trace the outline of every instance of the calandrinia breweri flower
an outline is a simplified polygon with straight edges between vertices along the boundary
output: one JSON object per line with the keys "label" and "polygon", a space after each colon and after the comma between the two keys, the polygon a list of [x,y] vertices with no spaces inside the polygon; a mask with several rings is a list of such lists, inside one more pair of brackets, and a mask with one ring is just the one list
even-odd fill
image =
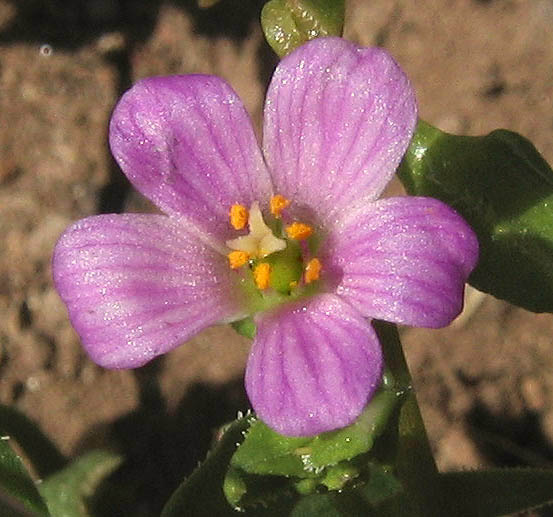
{"label": "calandrinia breweri flower", "polygon": [[109,137],[113,155],[134,186],[168,215],[99,215],[77,222],[62,235],[54,252],[54,282],[69,311],[70,318],[92,360],[108,368],[134,368],[174,348],[208,325],[236,321],[252,315],[257,328],[245,375],[246,389],[255,412],[269,425],[285,435],[310,435],[351,424],[380,384],[383,354],[369,318],[417,326],[438,327],[448,324],[461,310],[463,286],[477,259],[477,244],[473,232],[453,210],[435,199],[411,197],[378,199],[406,151],[418,117],[413,89],[396,62],[382,49],[360,48],[340,38],[314,39],[282,60],[274,73],[265,103],[262,152],[259,148],[248,116],[236,93],[221,79],[203,74],[143,79],[124,95],[112,115]]}

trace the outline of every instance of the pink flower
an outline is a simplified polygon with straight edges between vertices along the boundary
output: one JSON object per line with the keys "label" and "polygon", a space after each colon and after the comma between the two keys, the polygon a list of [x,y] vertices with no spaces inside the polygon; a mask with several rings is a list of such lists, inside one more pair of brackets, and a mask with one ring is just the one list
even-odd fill
{"label": "pink flower", "polygon": [[361,48],[339,38],[315,39],[283,59],[275,71],[266,99],[262,152],[259,148],[247,113],[234,91],[221,78],[199,75],[149,78],[139,82],[121,98],[110,123],[110,146],[117,161],[134,186],[168,215],[134,214],[93,216],[76,223],[61,236],[54,253],[54,281],[85,348],[94,361],[107,368],[135,368],[179,345],[205,327],[253,316],[257,329],[246,371],[246,388],[254,410],[271,427],[284,435],[311,435],[346,426],[358,416],[379,385],[383,365],[379,341],[370,323],[371,317],[413,326],[436,327],[447,325],[461,310],[464,284],[477,259],[478,242],[470,228],[452,209],[435,199],[413,197],[377,199],[395,171],[412,137],[417,118],[415,94],[402,70],[383,49]]}

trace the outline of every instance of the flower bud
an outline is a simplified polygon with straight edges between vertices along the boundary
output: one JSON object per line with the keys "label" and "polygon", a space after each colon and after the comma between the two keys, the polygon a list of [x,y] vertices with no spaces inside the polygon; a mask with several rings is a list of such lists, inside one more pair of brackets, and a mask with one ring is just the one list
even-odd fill
{"label": "flower bud", "polygon": [[282,58],[297,47],[314,38],[326,36],[341,36],[344,22],[344,0],[271,0],[264,5],[261,15],[261,22],[266,39],[275,52]]}

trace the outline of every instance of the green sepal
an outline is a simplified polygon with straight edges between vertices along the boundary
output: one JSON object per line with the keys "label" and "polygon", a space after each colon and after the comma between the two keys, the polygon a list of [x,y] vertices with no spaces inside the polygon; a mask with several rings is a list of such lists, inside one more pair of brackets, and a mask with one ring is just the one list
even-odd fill
{"label": "green sepal", "polygon": [[254,419],[246,433],[245,439],[232,457],[231,462],[232,466],[246,473],[261,475],[275,475],[305,477],[315,477],[314,473],[306,472],[301,459],[301,452],[305,446],[311,442],[312,438],[306,437],[286,437],[275,432],[260,420]]}
{"label": "green sepal", "polygon": [[321,484],[331,491],[338,491],[344,489],[347,484],[359,477],[361,468],[349,461],[339,462],[337,465],[332,465],[326,468],[324,477],[321,480]]}
{"label": "green sepal", "polygon": [[31,511],[33,515],[42,516],[50,516],[48,509],[37,488],[23,464],[20,458],[13,450],[10,444],[11,439],[7,436],[0,436],[0,493],[2,496],[0,499],[0,512],[2,516],[9,517],[28,517]]}
{"label": "green sepal", "polygon": [[118,454],[103,450],[95,450],[87,453],[75,460],[62,470],[50,476],[39,485],[39,490],[46,502],[51,515],[58,517],[88,517],[94,514],[89,506],[99,485],[116,469],[120,466],[122,459]]}
{"label": "green sepal", "polygon": [[[360,515],[376,515],[380,517],[417,516],[402,484],[398,479],[393,466],[381,463],[378,458],[382,451],[375,453],[369,451],[350,460],[326,467],[313,477],[299,478],[292,476],[279,476],[250,474],[231,466],[225,481],[226,493],[234,507],[245,514],[258,517],[268,515],[286,515],[300,517],[320,517],[320,515],[342,517],[356,517]],[[391,445],[394,452],[396,442]]]}
{"label": "green sepal", "polygon": [[476,231],[480,246],[479,264],[468,280],[474,287],[529,310],[537,312],[553,312],[553,171],[530,141],[512,131],[496,130],[485,136],[473,137],[447,134],[420,120],[417,129],[408,151],[398,171],[399,176],[409,194],[438,198],[456,209]]}
{"label": "green sepal", "polygon": [[363,412],[353,424],[345,428],[311,437],[286,437],[274,431],[260,420],[254,421],[247,432],[245,439],[230,461],[232,466],[250,474],[293,476],[301,478],[318,477],[325,468],[353,458],[370,450],[376,437],[381,434],[398,399],[398,395],[392,390],[383,390],[376,394]]}
{"label": "green sepal", "polygon": [[239,334],[250,339],[254,339],[256,334],[256,325],[252,316],[231,323],[232,328]]}
{"label": "green sepal", "polygon": [[298,494],[303,495],[309,495],[315,493],[317,489],[319,481],[318,479],[310,478],[304,478],[295,482],[294,486]]}
{"label": "green sepal", "polygon": [[225,481],[225,493],[230,503],[236,508],[249,508],[260,504],[269,506],[275,498],[286,498],[295,492],[301,495],[312,494],[322,489],[330,491],[340,491],[353,484],[366,470],[366,455],[372,448],[376,439],[383,431],[402,396],[388,383],[389,389],[381,389],[373,398],[365,410],[353,424],[345,428],[311,437],[288,437],[278,434],[262,422],[252,417],[244,440],[231,458],[231,465]]}
{"label": "green sepal", "polygon": [[385,429],[391,414],[401,395],[391,390],[382,390],[376,394],[356,421],[348,427],[335,431],[323,433],[311,439],[310,443],[304,448],[303,462],[306,469],[317,471],[345,460],[349,460],[370,450],[373,446],[375,440]]}
{"label": "green sepal", "polygon": [[293,478],[272,476],[255,476],[236,469],[231,466],[228,471],[224,481],[223,489],[228,502],[236,511],[253,510],[255,515],[257,515],[257,510],[262,507],[275,509],[280,507],[286,501],[294,500],[296,493],[295,486]]}
{"label": "green sepal", "polygon": [[264,5],[261,15],[261,22],[266,39],[275,52],[282,58],[304,43],[315,38],[325,36],[342,36],[345,8],[344,0],[271,0]]}
{"label": "green sepal", "polygon": [[246,494],[248,490],[246,482],[243,477],[241,472],[231,466],[228,470],[225,477],[223,485],[223,491],[227,500],[233,507],[238,508],[241,500]]}

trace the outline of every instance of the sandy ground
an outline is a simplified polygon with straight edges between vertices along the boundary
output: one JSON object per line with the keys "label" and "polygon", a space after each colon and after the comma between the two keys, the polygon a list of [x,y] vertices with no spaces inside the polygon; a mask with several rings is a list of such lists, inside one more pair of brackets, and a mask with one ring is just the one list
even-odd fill
{"label": "sandy ground", "polygon": [[[150,75],[201,72],[224,76],[240,94],[259,129],[265,88],[276,59],[264,42],[257,21],[262,1],[226,0],[208,11],[199,11],[192,0],[81,0],[68,3],[58,0],[0,0],[0,233],[4,241],[0,253],[0,403],[12,405],[34,419],[65,455],[74,455],[94,445],[108,445],[127,453],[138,470],[152,469],[149,485],[160,503],[174,484],[203,457],[213,428],[247,407],[241,381],[249,344],[224,327],[207,330],[167,356],[138,371],[104,371],[86,358],[51,283],[51,251],[59,234],[70,222],[95,213],[152,210],[151,205],[132,190],[110,157],[106,142],[107,123],[116,100],[133,81]],[[462,134],[481,134],[502,126],[529,137],[549,162],[553,162],[553,0],[424,0],[419,2],[353,0],[347,3],[346,37],[365,45],[380,45],[389,49],[409,74],[417,90],[421,117],[445,130]],[[552,316],[532,314],[471,290],[467,298],[467,311],[453,327],[438,331],[403,329],[405,348],[440,469],[448,469],[495,465],[551,465],[553,461],[553,356],[551,352]],[[153,507],[144,503],[144,516]]]}

